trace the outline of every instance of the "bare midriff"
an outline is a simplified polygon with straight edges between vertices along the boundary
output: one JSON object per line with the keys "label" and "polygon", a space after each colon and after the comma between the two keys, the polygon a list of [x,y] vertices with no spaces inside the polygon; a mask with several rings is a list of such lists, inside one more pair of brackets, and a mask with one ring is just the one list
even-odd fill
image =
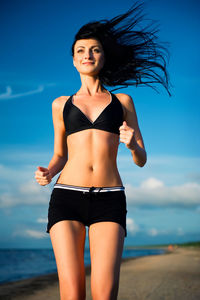
{"label": "bare midriff", "polygon": [[116,161],[119,142],[119,135],[117,134],[95,129],[89,129],[87,130],[83,130],[72,134],[67,137],[68,159],[56,183],[79,186],[90,187],[92,186],[97,187],[123,186],[118,170]]}

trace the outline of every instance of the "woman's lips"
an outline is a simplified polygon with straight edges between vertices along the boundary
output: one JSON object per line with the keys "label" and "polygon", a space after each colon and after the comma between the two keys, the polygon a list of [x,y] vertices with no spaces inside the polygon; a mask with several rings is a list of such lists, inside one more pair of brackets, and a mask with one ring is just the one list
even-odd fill
{"label": "woman's lips", "polygon": [[84,62],[86,63],[82,63],[85,64],[94,64],[94,62]]}

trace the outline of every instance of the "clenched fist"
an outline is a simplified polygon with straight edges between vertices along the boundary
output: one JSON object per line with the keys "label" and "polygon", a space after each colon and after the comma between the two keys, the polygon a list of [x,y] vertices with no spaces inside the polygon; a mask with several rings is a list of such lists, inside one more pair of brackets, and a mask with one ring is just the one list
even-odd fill
{"label": "clenched fist", "polygon": [[133,150],[137,144],[136,140],[135,139],[134,133],[134,129],[128,126],[126,122],[127,121],[124,121],[122,126],[119,127],[120,135],[120,142],[123,142],[126,146],[129,149]]}
{"label": "clenched fist", "polygon": [[52,178],[51,174],[48,168],[40,167],[40,166],[36,168],[38,169],[35,173],[35,178],[38,183],[43,186],[49,184],[51,182]]}

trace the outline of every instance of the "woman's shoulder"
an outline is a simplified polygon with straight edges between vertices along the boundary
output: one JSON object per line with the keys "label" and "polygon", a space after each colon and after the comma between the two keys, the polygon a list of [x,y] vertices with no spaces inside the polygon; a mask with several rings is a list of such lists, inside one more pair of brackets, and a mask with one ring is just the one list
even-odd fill
{"label": "woman's shoulder", "polygon": [[128,108],[128,107],[133,106],[133,100],[131,96],[127,94],[123,93],[116,93],[118,94],[114,94],[118,99],[121,103],[122,105]]}
{"label": "woman's shoulder", "polygon": [[52,105],[52,109],[54,110],[58,110],[63,109],[63,108],[65,104],[68,100],[70,97],[71,96],[61,96],[53,100]]}

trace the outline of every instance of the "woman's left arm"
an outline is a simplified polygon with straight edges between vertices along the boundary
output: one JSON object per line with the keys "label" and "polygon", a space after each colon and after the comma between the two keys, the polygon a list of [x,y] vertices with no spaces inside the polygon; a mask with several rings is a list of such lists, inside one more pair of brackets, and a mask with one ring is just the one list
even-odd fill
{"label": "woman's left arm", "polygon": [[120,142],[123,142],[126,146],[131,152],[134,161],[137,166],[143,167],[145,164],[147,160],[147,156],[142,136],[139,128],[138,121],[134,104],[132,99],[129,95],[125,94],[121,94],[121,95],[120,99],[125,111],[125,119],[122,125],[119,129],[120,131]]}

